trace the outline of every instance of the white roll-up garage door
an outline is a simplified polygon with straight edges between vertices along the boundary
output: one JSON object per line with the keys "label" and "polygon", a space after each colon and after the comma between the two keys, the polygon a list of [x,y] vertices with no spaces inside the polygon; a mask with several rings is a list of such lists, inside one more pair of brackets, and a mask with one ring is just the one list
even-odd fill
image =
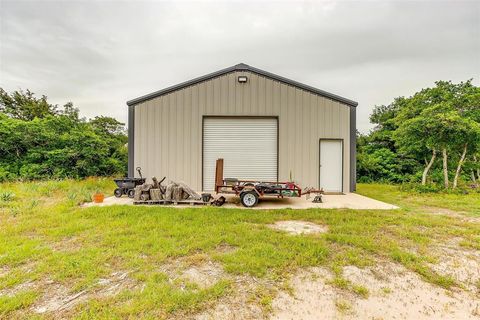
{"label": "white roll-up garage door", "polygon": [[277,133],[278,127],[276,118],[238,118],[234,117],[226,118],[208,117],[204,119],[203,140],[203,189],[206,191],[214,190],[215,171],[216,159],[220,158],[224,158],[224,178],[234,178],[250,180],[277,181]]}

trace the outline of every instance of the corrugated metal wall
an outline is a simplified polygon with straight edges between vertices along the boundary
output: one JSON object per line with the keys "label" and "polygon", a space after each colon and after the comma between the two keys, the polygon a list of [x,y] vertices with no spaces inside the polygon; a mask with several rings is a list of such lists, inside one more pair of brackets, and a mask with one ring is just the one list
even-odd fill
{"label": "corrugated metal wall", "polygon": [[[350,136],[350,110],[348,106],[340,103],[250,72],[241,72],[237,71],[156,98],[139,104],[135,106],[134,164],[141,167],[148,178],[154,175],[160,178],[166,175],[168,180],[182,180],[199,191],[202,187],[202,117],[210,115],[223,116],[279,116],[279,180],[288,180],[290,176],[303,187],[309,186],[318,187],[319,179],[319,138],[339,138],[344,140],[344,171],[343,186],[344,192],[349,192],[350,170],[349,156]],[[239,75],[248,75],[248,82],[243,84],[236,81]]]}

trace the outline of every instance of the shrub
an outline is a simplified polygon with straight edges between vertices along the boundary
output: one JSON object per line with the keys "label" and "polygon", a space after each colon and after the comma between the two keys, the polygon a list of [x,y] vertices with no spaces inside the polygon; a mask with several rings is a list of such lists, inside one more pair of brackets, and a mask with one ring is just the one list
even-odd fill
{"label": "shrub", "polygon": [[[58,178],[81,178],[89,176],[108,176],[127,173],[127,150],[125,146],[127,139],[123,124],[112,118],[106,117],[97,117],[88,121],[78,117],[78,110],[70,103],[64,106],[64,111],[59,111],[53,106],[49,106],[45,97],[39,100],[34,97],[32,92],[14,92],[15,96],[21,97],[19,104],[13,104],[0,110],[0,181],[6,181],[20,178],[24,180],[32,180]],[[0,100],[7,104],[11,102],[8,94],[0,88]],[[41,104],[44,109],[41,113],[35,104]]]}

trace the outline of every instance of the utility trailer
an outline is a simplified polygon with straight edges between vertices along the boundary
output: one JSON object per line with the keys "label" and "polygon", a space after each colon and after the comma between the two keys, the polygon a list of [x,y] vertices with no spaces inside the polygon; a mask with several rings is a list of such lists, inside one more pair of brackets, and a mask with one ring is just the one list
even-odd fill
{"label": "utility trailer", "polygon": [[240,201],[243,206],[250,208],[256,206],[261,198],[268,197],[284,198],[285,197],[300,197],[303,195],[317,194],[313,201],[314,202],[322,202],[323,189],[318,190],[313,188],[307,188],[303,189],[293,182],[277,182],[246,180],[241,180],[234,178],[223,178],[223,159],[217,159],[216,163],[215,186],[215,193],[234,194],[240,197]]}

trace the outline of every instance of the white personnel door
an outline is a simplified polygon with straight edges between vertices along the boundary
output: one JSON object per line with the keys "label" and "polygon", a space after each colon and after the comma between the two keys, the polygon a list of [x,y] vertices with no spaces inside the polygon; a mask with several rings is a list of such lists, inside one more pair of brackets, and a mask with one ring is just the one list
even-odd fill
{"label": "white personnel door", "polygon": [[277,133],[278,127],[276,118],[265,118],[207,117],[204,119],[203,136],[203,190],[208,191],[214,190],[215,170],[216,161],[219,157],[224,159],[224,178],[236,178],[246,180],[277,181]]}
{"label": "white personnel door", "polygon": [[324,189],[327,192],[342,192],[343,181],[343,142],[340,140],[320,140],[320,187]]}

